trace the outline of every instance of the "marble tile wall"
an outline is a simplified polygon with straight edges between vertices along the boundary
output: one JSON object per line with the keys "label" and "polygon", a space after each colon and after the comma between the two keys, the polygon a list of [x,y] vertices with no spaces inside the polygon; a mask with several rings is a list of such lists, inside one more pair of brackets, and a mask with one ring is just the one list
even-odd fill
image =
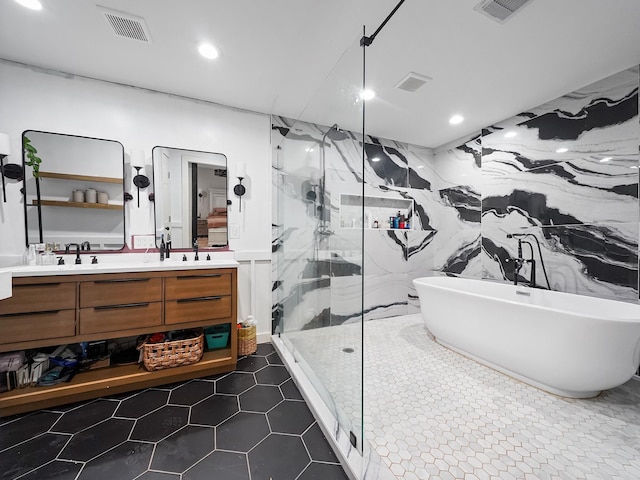
{"label": "marble tile wall", "polygon": [[[638,68],[634,67],[486,129],[482,136],[482,256],[483,278],[512,280],[514,274],[508,259],[516,256],[516,241],[506,238],[507,233],[531,233],[539,241],[551,289],[566,292],[632,301],[638,299],[638,223],[640,216],[638,201],[639,132],[638,127]],[[547,284],[540,264],[535,267],[538,283]],[[529,278],[530,272],[524,272],[522,280]]]}
{"label": "marble tile wall", "polygon": [[[366,320],[418,312],[419,306],[412,279],[438,273],[505,281],[513,281],[512,259],[517,255],[517,243],[508,233],[527,233],[539,259],[534,237],[539,242],[549,283],[553,290],[632,301],[638,299],[638,245],[640,212],[638,204],[639,129],[638,114],[638,67],[632,68],[494,125],[464,139],[433,149],[351,133],[343,140],[330,140],[326,127],[273,116],[273,172],[274,332],[282,328],[281,319],[284,314],[288,331],[359,321],[362,309]],[[341,194],[365,196],[366,223],[372,223],[374,198],[411,201],[411,230],[352,228],[351,222],[340,222]],[[545,274],[539,261],[536,266],[537,284],[546,285]],[[529,280],[530,269],[521,269],[519,281]],[[364,173],[361,158],[363,145],[365,153]],[[324,202],[324,216],[318,214]],[[321,166],[324,158],[324,179]]]}

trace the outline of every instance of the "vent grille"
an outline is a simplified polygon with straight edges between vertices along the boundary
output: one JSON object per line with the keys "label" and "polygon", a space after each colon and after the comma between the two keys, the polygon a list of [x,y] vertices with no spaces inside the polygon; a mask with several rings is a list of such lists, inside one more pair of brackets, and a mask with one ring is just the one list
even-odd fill
{"label": "vent grille", "polygon": [[530,2],[532,0],[484,0],[473,9],[496,21],[503,23],[515,13]]}
{"label": "vent grille", "polygon": [[117,36],[139,41],[145,43],[152,43],[150,35],[143,18],[99,7],[100,8],[105,19],[112,29],[113,33]]}
{"label": "vent grille", "polygon": [[395,85],[394,88],[410,92],[414,92],[423,86],[427,82],[433,80],[429,77],[412,72],[410,72]]}

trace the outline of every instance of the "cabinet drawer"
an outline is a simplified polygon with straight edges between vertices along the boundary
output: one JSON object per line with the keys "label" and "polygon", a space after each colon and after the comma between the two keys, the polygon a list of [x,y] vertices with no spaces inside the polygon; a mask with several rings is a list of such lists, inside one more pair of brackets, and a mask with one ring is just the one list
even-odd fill
{"label": "cabinet drawer", "polygon": [[122,277],[117,278],[93,281],[85,281],[80,284],[80,308],[99,306],[129,304],[133,303],[156,302],[161,301],[162,289],[162,278],[133,277],[133,278]]}
{"label": "cabinet drawer", "polygon": [[91,308],[84,308],[80,310],[80,334],[87,334],[107,332],[114,332],[120,330],[128,330],[145,327],[160,326],[162,323],[162,304],[159,302],[143,303],[145,302],[122,305],[99,306]]}
{"label": "cabinet drawer", "polygon": [[197,274],[165,278],[165,299],[171,300],[224,295],[231,295],[231,274],[227,273],[210,273],[204,274]]}
{"label": "cabinet drawer", "polygon": [[35,338],[40,339],[44,339],[75,336],[75,310],[60,310],[58,311],[53,311],[0,316],[0,343],[6,344],[18,342],[31,341]]}
{"label": "cabinet drawer", "polygon": [[230,296],[213,296],[190,299],[169,300],[165,301],[165,324],[175,324],[200,321],[230,317],[232,312]]}
{"label": "cabinet drawer", "polygon": [[29,284],[13,284],[12,297],[0,301],[0,315],[18,313],[52,311],[71,309],[75,309],[76,299],[76,284],[72,282],[62,283],[51,282],[53,283]]}

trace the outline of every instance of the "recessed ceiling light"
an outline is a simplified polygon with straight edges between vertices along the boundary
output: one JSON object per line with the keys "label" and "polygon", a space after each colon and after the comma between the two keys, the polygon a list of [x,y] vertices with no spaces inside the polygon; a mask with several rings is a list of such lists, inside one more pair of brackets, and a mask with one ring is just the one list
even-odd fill
{"label": "recessed ceiling light", "polygon": [[601,163],[608,162],[612,160],[612,157],[605,157],[600,160]]}
{"label": "recessed ceiling light", "polygon": [[421,165],[417,166],[417,169],[421,169],[425,168],[424,165]]}
{"label": "recessed ceiling light", "polygon": [[508,131],[510,132],[506,132],[504,136],[506,138],[512,138],[516,136],[517,134],[517,132],[513,131]]}
{"label": "recessed ceiling light", "polygon": [[201,43],[198,48],[199,53],[204,57],[208,59],[214,59],[218,58],[220,54],[217,48],[211,44],[207,43]]}
{"label": "recessed ceiling light", "polygon": [[364,99],[365,100],[370,100],[374,98],[375,97],[375,93],[373,90],[369,89],[363,89],[360,94],[360,98]]}
{"label": "recessed ceiling light", "polygon": [[42,8],[42,4],[38,1],[40,0],[14,0],[18,3],[27,8],[34,10],[41,10]]}
{"label": "recessed ceiling light", "polygon": [[377,162],[380,161],[380,158],[376,157],[375,157],[371,158],[372,163],[373,162]]}
{"label": "recessed ceiling light", "polygon": [[308,152],[313,152],[314,150],[313,148],[309,147],[305,148],[305,151]]}
{"label": "recessed ceiling light", "polygon": [[637,169],[640,167],[636,166],[632,166],[629,168],[633,169]]}
{"label": "recessed ceiling light", "polygon": [[568,152],[568,148],[564,147],[560,148],[559,147],[556,151],[556,153],[564,153]]}
{"label": "recessed ceiling light", "polygon": [[453,125],[459,124],[463,122],[464,121],[464,117],[460,115],[456,114],[449,119],[449,123]]}

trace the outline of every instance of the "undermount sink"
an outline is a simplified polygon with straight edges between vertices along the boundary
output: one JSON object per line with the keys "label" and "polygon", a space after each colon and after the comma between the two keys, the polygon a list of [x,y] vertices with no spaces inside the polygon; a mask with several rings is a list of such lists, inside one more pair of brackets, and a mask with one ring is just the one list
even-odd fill
{"label": "undermount sink", "polygon": [[0,299],[8,298],[12,296],[12,276],[11,272],[7,270],[8,271],[0,271]]}

